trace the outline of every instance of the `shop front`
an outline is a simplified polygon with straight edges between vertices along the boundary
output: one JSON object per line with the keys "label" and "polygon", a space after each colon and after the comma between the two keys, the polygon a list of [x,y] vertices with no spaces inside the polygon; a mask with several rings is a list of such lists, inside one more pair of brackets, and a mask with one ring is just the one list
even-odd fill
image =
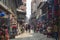
{"label": "shop front", "polygon": [[7,25],[9,35],[10,37],[10,14],[14,14],[13,13],[7,6],[0,4],[0,26],[3,24]]}
{"label": "shop front", "polygon": [[3,23],[4,24],[8,26],[9,24],[8,25],[9,21],[9,18],[7,14],[6,15],[6,11],[2,10],[0,10],[0,27]]}
{"label": "shop front", "polygon": [[60,0],[58,0],[59,6],[59,40],[60,40]]}
{"label": "shop front", "polygon": [[[5,29],[4,32],[2,31],[2,33],[4,33],[4,35],[7,35],[7,36],[5,36],[5,38],[8,36],[8,39],[9,39],[9,15],[8,12],[5,10],[4,9],[0,8],[0,29],[2,28],[2,29]],[[0,35],[0,37],[2,36]],[[5,28],[6,27],[6,29]],[[4,25],[3,24],[4,24]],[[1,31],[1,30],[0,30]],[[1,33],[1,32],[0,32]],[[3,35],[3,34],[2,34]]]}
{"label": "shop front", "polygon": [[17,34],[17,19],[15,17],[17,16],[10,14],[10,38],[15,38],[15,37]]}
{"label": "shop front", "polygon": [[11,31],[10,38],[15,38],[15,37],[17,34],[17,28],[16,24],[12,24],[14,25],[11,25]]}

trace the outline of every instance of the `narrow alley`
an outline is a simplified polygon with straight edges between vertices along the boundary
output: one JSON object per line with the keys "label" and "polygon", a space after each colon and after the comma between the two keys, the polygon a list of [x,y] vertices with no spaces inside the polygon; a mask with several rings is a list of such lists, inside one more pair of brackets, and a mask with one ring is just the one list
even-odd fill
{"label": "narrow alley", "polygon": [[0,0],[0,40],[60,40],[60,0]]}

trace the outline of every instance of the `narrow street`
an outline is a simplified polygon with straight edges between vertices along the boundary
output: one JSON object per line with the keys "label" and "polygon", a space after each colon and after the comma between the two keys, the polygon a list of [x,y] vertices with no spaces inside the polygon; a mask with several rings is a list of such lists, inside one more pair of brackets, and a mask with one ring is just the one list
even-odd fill
{"label": "narrow street", "polygon": [[12,40],[56,40],[52,38],[47,38],[47,36],[39,33],[29,33],[27,32],[26,34],[26,32],[22,34],[18,36],[17,35],[15,39],[9,39]]}
{"label": "narrow street", "polygon": [[0,0],[0,40],[60,40],[60,0]]}

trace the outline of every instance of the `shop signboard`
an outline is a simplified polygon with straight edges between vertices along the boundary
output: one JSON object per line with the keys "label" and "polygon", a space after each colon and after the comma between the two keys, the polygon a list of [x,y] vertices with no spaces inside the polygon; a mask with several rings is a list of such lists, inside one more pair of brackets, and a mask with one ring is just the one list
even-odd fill
{"label": "shop signboard", "polygon": [[1,17],[5,16],[5,12],[1,11],[3,12],[0,12],[0,17]]}

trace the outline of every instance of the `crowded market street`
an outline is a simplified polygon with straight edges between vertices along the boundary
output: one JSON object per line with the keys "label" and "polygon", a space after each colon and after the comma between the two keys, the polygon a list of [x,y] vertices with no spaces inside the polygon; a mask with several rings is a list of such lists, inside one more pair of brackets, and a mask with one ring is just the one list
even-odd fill
{"label": "crowded market street", "polygon": [[0,40],[60,40],[60,0],[0,0]]}

